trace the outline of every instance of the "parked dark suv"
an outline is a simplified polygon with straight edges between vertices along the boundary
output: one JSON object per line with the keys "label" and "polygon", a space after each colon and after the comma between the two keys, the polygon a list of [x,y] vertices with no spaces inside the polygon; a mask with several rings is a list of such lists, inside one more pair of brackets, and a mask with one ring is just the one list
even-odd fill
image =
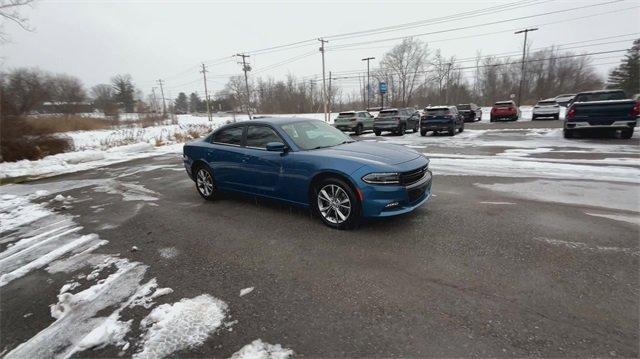
{"label": "parked dark suv", "polygon": [[411,108],[396,108],[392,109],[385,109],[380,111],[374,122],[374,132],[377,137],[384,131],[392,132],[399,135],[403,135],[407,129],[412,129],[414,133],[418,131],[420,120],[420,116],[418,112]]}
{"label": "parked dark suv", "polygon": [[425,136],[428,131],[433,131],[435,134],[439,132],[447,132],[451,136],[455,135],[456,131],[461,133],[464,129],[464,121],[462,116],[458,112],[457,108],[454,106],[436,106],[432,107],[427,107],[422,115],[420,123],[420,132],[421,136]]}
{"label": "parked dark suv", "polygon": [[463,118],[465,122],[471,122],[480,121],[482,117],[482,111],[480,107],[473,103],[467,104],[460,104],[456,106],[458,111]]}

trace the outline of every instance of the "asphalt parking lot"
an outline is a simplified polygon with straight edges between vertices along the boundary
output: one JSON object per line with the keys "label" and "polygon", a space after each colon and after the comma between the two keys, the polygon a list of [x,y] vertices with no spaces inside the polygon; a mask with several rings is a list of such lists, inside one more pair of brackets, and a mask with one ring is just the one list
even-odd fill
{"label": "asphalt parking lot", "polygon": [[[412,134],[376,137],[369,133],[359,139],[395,143],[432,155],[434,198],[413,213],[383,220],[366,221],[353,231],[332,231],[306,211],[271,201],[228,194],[213,202],[202,201],[182,168],[180,154],[164,155],[18,185],[0,187],[2,195],[48,190],[48,194],[32,199],[53,213],[70,217],[84,234],[95,234],[107,242],[94,253],[113,254],[147,266],[144,279],[156,278],[160,286],[172,288],[173,292],[155,299],[156,304],[171,303],[206,293],[228,304],[225,322],[203,344],[172,355],[195,357],[227,357],[257,338],[292,349],[300,357],[638,357],[640,193],[638,189],[639,139],[591,138],[571,141],[562,139],[558,121],[508,124],[468,124],[464,133],[453,137]],[[2,286],[0,306],[1,354],[6,355],[23,343],[48,340],[52,349],[68,337],[41,334],[57,320],[50,315],[50,306],[59,301],[60,288],[81,273],[92,272],[91,265],[72,272],[51,273],[40,267]],[[113,346],[76,352],[77,356],[110,357],[135,354],[139,349],[139,323],[148,312],[138,307],[120,315],[133,321],[126,348]],[[108,315],[117,305],[102,306],[95,316]],[[241,297],[238,292],[250,286],[255,290]],[[0,241],[2,250],[8,250],[9,239]],[[53,199],[59,194],[70,197],[62,202]],[[91,285],[82,281],[76,291]]]}

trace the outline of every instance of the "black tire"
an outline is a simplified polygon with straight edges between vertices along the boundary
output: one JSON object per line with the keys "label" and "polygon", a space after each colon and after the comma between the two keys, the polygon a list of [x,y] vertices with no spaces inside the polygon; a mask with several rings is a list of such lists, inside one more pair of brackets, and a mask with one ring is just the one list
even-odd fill
{"label": "black tire", "polygon": [[450,129],[448,131],[448,135],[450,136],[454,136],[456,131],[455,132],[455,127],[452,125]]}
{"label": "black tire", "polygon": [[494,117],[490,117],[490,121],[491,123],[495,122],[495,121]]}
{"label": "black tire", "polygon": [[420,135],[424,137],[425,135],[426,137],[427,131],[425,130],[421,130],[420,133]]}
{"label": "black tire", "polygon": [[568,129],[564,129],[563,132],[563,137],[567,139],[575,138],[574,137],[574,133],[573,131]]}
{"label": "black tire", "polygon": [[359,135],[358,136],[362,134],[363,130],[362,124],[358,124],[356,127],[355,131],[355,135]]}
{"label": "black tire", "polygon": [[559,121],[559,114],[555,114],[557,115],[554,115],[553,119],[557,121],[558,119]]}
{"label": "black tire", "polygon": [[406,132],[406,124],[401,124],[400,127],[397,132],[398,135],[403,136]]}
{"label": "black tire", "polygon": [[[338,178],[330,177],[319,182],[313,189],[312,201],[311,206],[315,215],[319,217],[324,224],[332,228],[341,230],[354,228],[359,222],[361,217],[361,204],[353,189],[343,180]],[[348,204],[350,208],[344,220],[336,213],[336,207],[343,217],[346,211],[343,204],[341,207],[330,206],[329,201],[321,199],[326,196],[320,193],[323,189],[331,198],[332,194],[329,189],[337,187],[341,188],[342,192],[336,191],[334,197],[340,200],[346,198],[341,194],[346,194],[349,200]],[[328,209],[324,210],[320,207],[321,203],[325,203]],[[335,202],[338,203],[345,203],[343,202]]]}
{"label": "black tire", "polygon": [[419,128],[419,124],[416,124],[414,127],[412,132],[414,133],[418,132]]}
{"label": "black tire", "polygon": [[629,128],[631,129],[627,129],[621,130],[621,138],[624,139],[628,139],[632,138],[634,132],[634,128]]}
{"label": "black tire", "polygon": [[458,130],[459,133],[462,133],[464,130],[464,124],[463,122]]}
{"label": "black tire", "polygon": [[537,117],[534,115],[532,115],[532,119],[530,120],[534,121],[537,120]]}
{"label": "black tire", "polygon": [[[204,165],[199,165],[194,170],[194,177],[197,191],[204,199],[209,200],[213,200],[216,196],[217,191],[215,183],[214,177],[211,171],[208,167]],[[210,180],[209,184],[206,183]]]}
{"label": "black tire", "polygon": [[381,131],[379,130],[374,130],[374,132],[375,136],[379,136],[381,135]]}

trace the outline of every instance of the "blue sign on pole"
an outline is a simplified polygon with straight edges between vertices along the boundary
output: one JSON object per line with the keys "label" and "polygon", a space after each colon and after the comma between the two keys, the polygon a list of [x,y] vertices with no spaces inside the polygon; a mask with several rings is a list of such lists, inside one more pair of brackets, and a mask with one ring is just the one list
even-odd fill
{"label": "blue sign on pole", "polygon": [[387,91],[387,86],[386,82],[380,82],[379,85],[379,91],[381,94],[385,94]]}

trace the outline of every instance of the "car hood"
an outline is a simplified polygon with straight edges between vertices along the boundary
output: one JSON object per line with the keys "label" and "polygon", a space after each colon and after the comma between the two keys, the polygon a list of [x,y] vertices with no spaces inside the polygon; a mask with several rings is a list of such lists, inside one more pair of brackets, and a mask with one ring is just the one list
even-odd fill
{"label": "car hood", "polygon": [[344,158],[362,160],[363,164],[394,165],[410,161],[421,156],[419,152],[406,147],[378,142],[357,141],[332,147],[315,150],[313,150],[314,154],[335,158]]}

